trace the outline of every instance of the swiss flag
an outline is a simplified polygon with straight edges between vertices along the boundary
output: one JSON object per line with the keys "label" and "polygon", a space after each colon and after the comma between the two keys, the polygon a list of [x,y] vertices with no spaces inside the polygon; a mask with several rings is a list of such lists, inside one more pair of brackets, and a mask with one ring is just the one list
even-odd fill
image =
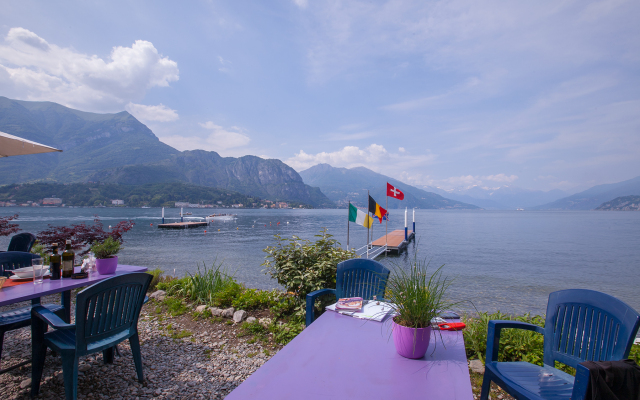
{"label": "swiss flag", "polygon": [[404,193],[392,185],[388,183],[387,184],[387,196],[390,197],[395,198],[399,200],[403,200],[404,198]]}

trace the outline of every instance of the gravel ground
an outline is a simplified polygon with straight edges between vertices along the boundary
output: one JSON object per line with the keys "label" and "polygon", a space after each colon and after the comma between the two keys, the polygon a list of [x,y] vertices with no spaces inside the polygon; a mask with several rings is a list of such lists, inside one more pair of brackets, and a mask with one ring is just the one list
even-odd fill
{"label": "gravel ground", "polygon": [[[188,315],[172,318],[158,312],[158,305],[152,301],[144,306],[138,326],[140,335],[145,382],[141,384],[137,381],[132,355],[127,340],[119,345],[121,356],[116,356],[114,364],[103,364],[102,353],[82,357],[79,362],[78,399],[219,399],[224,397],[279,350],[260,342],[248,345],[247,338],[236,338],[235,333],[236,328],[225,323],[208,320],[193,321]],[[30,327],[5,333],[1,369],[31,358],[31,340]],[[27,365],[0,375],[1,399],[29,399],[31,366]],[[64,391],[61,358],[48,352],[40,392],[37,398],[52,399],[64,398]],[[60,298],[56,296],[51,298],[44,298],[43,302],[55,302]],[[13,305],[0,308],[0,312],[18,306]]]}

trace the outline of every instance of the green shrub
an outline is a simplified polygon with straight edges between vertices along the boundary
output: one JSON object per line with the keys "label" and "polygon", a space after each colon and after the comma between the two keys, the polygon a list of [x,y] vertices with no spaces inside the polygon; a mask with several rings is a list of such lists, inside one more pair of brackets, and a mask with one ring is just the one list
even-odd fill
{"label": "green shrub", "polygon": [[637,345],[632,345],[632,347],[628,358],[633,360],[638,364],[640,364],[640,344],[635,344]]}
{"label": "green shrub", "polygon": [[166,291],[168,295],[175,295],[182,291],[186,286],[188,282],[187,277],[182,278],[178,279],[170,277],[166,277],[169,279],[160,279],[156,287],[158,290],[162,290]]}
{"label": "green shrub", "polygon": [[270,310],[276,319],[286,318],[294,314],[297,309],[298,305],[298,299],[292,295],[288,294],[283,294],[271,305]]}
{"label": "green shrub", "polygon": [[[275,235],[276,245],[268,247],[264,250],[268,255],[262,265],[266,267],[265,271],[297,299],[296,314],[305,317],[305,303],[307,294],[323,288],[335,288],[336,282],[336,269],[339,262],[357,257],[356,252],[342,249],[337,241],[323,229],[315,242],[301,239],[295,235],[289,239]],[[325,304],[320,304],[319,309],[323,309]]]}
{"label": "green shrub", "polygon": [[169,314],[175,317],[181,315],[185,313],[189,310],[185,304],[183,303],[181,299],[173,297],[166,297],[164,302],[167,307]]}
{"label": "green shrub", "polygon": [[227,282],[220,290],[211,296],[211,304],[216,307],[230,307],[235,299],[244,291],[244,287],[240,284],[233,280]]}
{"label": "green shrub", "polygon": [[37,254],[43,259],[44,265],[49,265],[50,261],[50,253],[48,252],[46,247],[38,241],[36,241],[32,247],[30,252],[34,254]]}
{"label": "green shrub", "polygon": [[278,298],[282,295],[277,291],[268,291],[256,289],[246,289],[231,301],[234,308],[248,311],[263,308],[269,308],[273,305],[278,303]]}
{"label": "green shrub", "polygon": [[255,321],[250,323],[246,322],[242,323],[240,327],[240,333],[237,335],[240,337],[252,335],[261,336],[268,332],[267,328],[266,328],[257,321]]}
{"label": "green shrub", "polygon": [[288,344],[292,340],[299,334],[303,331],[305,327],[305,323],[300,321],[293,321],[281,325],[274,323],[269,326],[269,329],[273,335],[274,341],[279,344],[284,345]]}
{"label": "green shrub", "polygon": [[[236,282],[234,278],[225,271],[222,267],[222,263],[216,264],[216,261],[210,269],[203,265],[205,271],[201,271],[199,266],[196,273],[187,275],[185,283],[180,292],[184,296],[201,304],[211,304],[221,306],[221,302],[216,300],[224,299],[226,300],[230,293],[236,295],[240,293],[242,286]],[[227,302],[231,305],[231,300]]]}
{"label": "green shrub", "polygon": [[149,292],[155,291],[155,290],[157,286],[160,281],[163,272],[161,269],[157,268],[150,271],[147,271],[148,274],[152,275],[152,280],[150,283],[148,290]]}

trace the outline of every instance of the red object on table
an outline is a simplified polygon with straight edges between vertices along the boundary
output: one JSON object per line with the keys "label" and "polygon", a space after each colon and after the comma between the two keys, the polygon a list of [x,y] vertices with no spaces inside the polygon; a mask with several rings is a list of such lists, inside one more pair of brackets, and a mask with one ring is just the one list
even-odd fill
{"label": "red object on table", "polygon": [[439,330],[448,331],[456,331],[464,329],[466,326],[464,323],[460,322],[453,322],[449,323],[447,322],[445,323],[441,323],[437,326],[441,329]]}

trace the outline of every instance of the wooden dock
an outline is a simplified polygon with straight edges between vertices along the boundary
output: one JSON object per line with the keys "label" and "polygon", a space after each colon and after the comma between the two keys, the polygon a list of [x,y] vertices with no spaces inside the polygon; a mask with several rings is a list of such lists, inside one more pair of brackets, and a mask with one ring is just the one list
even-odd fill
{"label": "wooden dock", "polygon": [[404,230],[394,230],[386,235],[372,242],[372,246],[381,247],[387,245],[387,252],[396,252],[398,253],[402,251],[406,248],[407,244],[413,240],[415,236],[415,232],[408,232],[407,239],[405,242],[405,234]]}
{"label": "wooden dock", "polygon": [[194,228],[207,226],[209,224],[206,222],[176,222],[172,223],[158,224],[158,228],[169,229],[181,229]]}

